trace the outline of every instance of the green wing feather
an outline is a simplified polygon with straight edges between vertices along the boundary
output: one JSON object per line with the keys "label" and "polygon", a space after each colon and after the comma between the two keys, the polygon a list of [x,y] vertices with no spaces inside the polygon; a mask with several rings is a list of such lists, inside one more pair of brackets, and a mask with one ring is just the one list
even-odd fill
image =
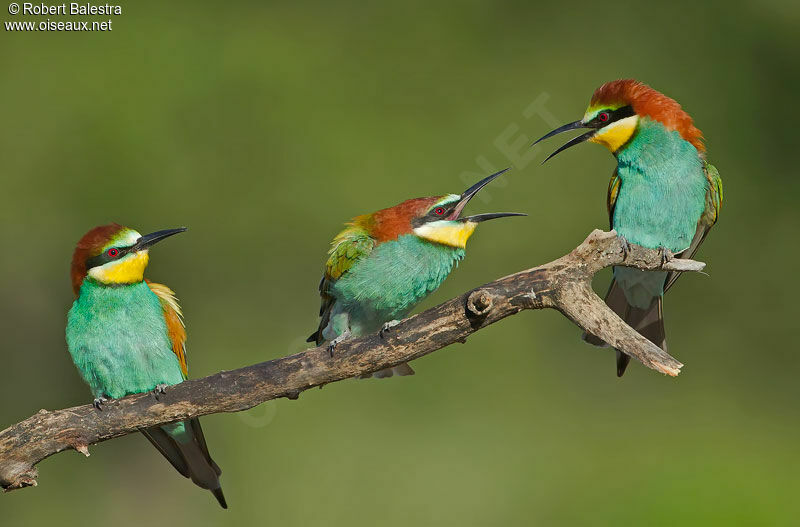
{"label": "green wing feather", "polygon": [[[704,211],[697,225],[696,232],[689,247],[675,256],[682,258],[692,258],[717,220],[721,209],[723,198],[723,186],[721,178],[717,169],[711,164],[704,162],[704,169],[709,185],[706,195],[706,203]],[[681,274],[680,272],[670,272],[667,276],[664,289],[665,291],[671,287]]]}
{"label": "green wing feather", "polygon": [[321,298],[320,317],[320,324],[316,332],[308,337],[307,342],[314,342],[318,345],[323,342],[322,332],[328,324],[330,315],[335,299],[329,294],[330,288],[333,284],[359,261],[369,256],[376,244],[376,240],[372,237],[357,218],[333,239],[326,264],[325,272],[319,284],[319,290]]}
{"label": "green wing feather", "polygon": [[335,237],[332,243],[329,252],[329,257],[326,263],[325,278],[333,281],[337,280],[353,266],[357,262],[370,254],[375,245],[375,241],[367,232],[364,228],[358,225],[350,225]]}

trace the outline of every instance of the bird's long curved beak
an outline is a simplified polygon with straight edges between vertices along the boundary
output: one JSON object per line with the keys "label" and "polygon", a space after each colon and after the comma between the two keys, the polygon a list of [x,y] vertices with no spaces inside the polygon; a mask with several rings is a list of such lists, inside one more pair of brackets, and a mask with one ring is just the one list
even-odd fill
{"label": "bird's long curved beak", "polygon": [[528,216],[524,213],[485,213],[464,217],[459,219],[458,221],[477,223],[493,219],[505,217],[518,216]]}
{"label": "bird's long curved beak", "polygon": [[449,219],[459,221],[476,223],[502,217],[513,216],[526,216],[526,214],[518,213],[487,213],[464,217],[459,217],[464,208],[467,204],[478,192],[492,181],[509,170],[510,166],[483,179],[470,187],[461,194],[460,200],[449,216]]}
{"label": "bird's long curved beak", "polygon": [[[571,147],[581,143],[591,138],[597,132],[593,128],[592,130],[574,138],[563,145],[547,157],[542,163],[543,164],[557,154]],[[548,138],[563,132],[575,129],[591,128],[582,122],[582,119],[574,122],[566,124],[548,133],[533,143],[531,146],[535,145],[541,141]]]}
{"label": "bird's long curved beak", "polygon": [[481,180],[464,191],[461,195],[461,199],[451,213],[448,219],[455,220],[459,219],[459,216],[466,205],[478,192],[492,181],[509,170],[510,170],[510,167],[493,174]]}
{"label": "bird's long curved beak", "polygon": [[186,231],[187,227],[182,227],[178,228],[162,230],[141,236],[133,247],[131,247],[131,252],[144,250],[170,236]]}

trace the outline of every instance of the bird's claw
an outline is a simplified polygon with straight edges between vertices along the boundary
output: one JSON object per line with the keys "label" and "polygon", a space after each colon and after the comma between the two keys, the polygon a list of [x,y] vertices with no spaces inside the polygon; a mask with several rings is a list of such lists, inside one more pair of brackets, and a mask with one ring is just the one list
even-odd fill
{"label": "bird's claw", "polygon": [[619,236],[620,241],[622,246],[623,260],[624,261],[626,261],[629,254],[631,250],[630,244],[624,236]]}
{"label": "bird's claw", "polygon": [[157,384],[153,390],[151,392],[157,400],[159,400],[159,396],[165,394],[166,392],[166,388],[169,386],[166,384],[160,383],[162,384]]}
{"label": "bird's claw", "polygon": [[349,338],[351,334],[349,330],[340,335],[329,342],[328,349],[331,359],[334,355],[334,352],[336,347],[342,342],[348,338]]}
{"label": "bird's claw", "polygon": [[98,411],[102,411],[103,408],[102,408],[105,403],[109,401],[109,399],[103,396],[101,396],[94,399],[92,404]]}
{"label": "bird's claw", "polygon": [[662,245],[659,249],[661,263],[661,267],[662,267],[674,259],[674,254],[667,248]]}
{"label": "bird's claw", "polygon": [[390,332],[392,328],[400,324],[400,320],[392,320],[383,324],[383,325],[379,333],[380,338],[385,338],[386,334],[386,333]]}

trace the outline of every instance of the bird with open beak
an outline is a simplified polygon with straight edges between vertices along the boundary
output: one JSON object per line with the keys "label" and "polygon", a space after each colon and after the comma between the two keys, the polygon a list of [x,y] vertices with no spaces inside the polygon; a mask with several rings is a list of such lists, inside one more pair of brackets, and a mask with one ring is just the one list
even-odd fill
{"label": "bird with open beak", "polygon": [[[608,82],[595,91],[583,118],[553,130],[534,143],[569,130],[589,129],[554,151],[545,161],[571,147],[586,141],[603,145],[615,156],[617,163],[608,188],[607,205],[611,226],[625,242],[661,251],[665,260],[674,255],[691,259],[717,220],[722,201],[722,181],[716,168],[707,161],[701,132],[694,125],[692,119],[677,102],[642,83],[631,79]],[[606,296],[606,303],[635,330],[666,351],[667,347],[663,319],[663,295],[679,277],[679,273],[662,271],[648,272],[626,267],[614,267],[612,283]],[[617,375],[622,376],[630,360],[629,356],[617,351]],[[596,345],[606,345],[594,335],[584,335],[585,340]]]}
{"label": "bird with open beak", "polygon": [[[322,300],[319,327],[307,340],[319,345],[327,341],[332,354],[336,345],[348,337],[386,331],[409,313],[416,304],[438,288],[465,254],[466,243],[480,222],[498,218],[525,215],[517,213],[490,213],[462,216],[463,209],[479,191],[508,169],[486,177],[462,193],[410,199],[392,207],[356,217],[333,240],[319,289]],[[375,378],[414,374],[413,368],[405,363],[374,373]]]}

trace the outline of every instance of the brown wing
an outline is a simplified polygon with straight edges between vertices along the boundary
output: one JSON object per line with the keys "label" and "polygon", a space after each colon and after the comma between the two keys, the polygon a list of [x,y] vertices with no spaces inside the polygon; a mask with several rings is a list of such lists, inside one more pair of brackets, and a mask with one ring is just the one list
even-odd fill
{"label": "brown wing", "polygon": [[148,280],[147,283],[150,289],[159,299],[163,309],[169,338],[172,345],[172,349],[176,356],[180,364],[184,379],[188,378],[188,363],[187,365],[185,342],[187,337],[180,306],[174,292],[168,287],[162,284],[155,283]]}
{"label": "brown wing", "polygon": [[[723,187],[721,178],[716,168],[705,161],[704,169],[709,185],[706,195],[706,202],[705,209],[698,222],[696,232],[689,247],[675,256],[681,258],[692,258],[705,239],[708,233],[717,221],[721,208],[723,197]],[[680,272],[670,272],[667,276],[664,291],[666,292],[671,287],[681,274]]]}

